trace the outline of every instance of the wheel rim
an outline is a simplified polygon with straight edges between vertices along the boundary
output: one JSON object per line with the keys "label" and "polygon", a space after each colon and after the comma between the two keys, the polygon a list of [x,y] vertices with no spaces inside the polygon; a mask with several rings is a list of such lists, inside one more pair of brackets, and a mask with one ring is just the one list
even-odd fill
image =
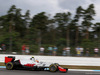
{"label": "wheel rim", "polygon": [[11,69],[12,65],[11,64],[7,64],[7,68],[10,69]]}
{"label": "wheel rim", "polygon": [[57,69],[56,65],[51,65],[49,69],[50,69],[51,72],[55,72]]}
{"label": "wheel rim", "polygon": [[50,68],[52,72],[53,71],[55,70],[55,66],[53,66]]}
{"label": "wheel rim", "polygon": [[11,70],[13,68],[13,64],[10,62],[6,64],[6,69]]}

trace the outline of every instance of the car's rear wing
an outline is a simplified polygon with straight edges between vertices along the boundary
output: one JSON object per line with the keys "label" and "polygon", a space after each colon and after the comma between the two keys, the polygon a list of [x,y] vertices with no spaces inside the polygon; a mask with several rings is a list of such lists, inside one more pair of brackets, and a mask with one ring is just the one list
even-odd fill
{"label": "car's rear wing", "polygon": [[7,56],[9,57],[5,57],[5,64],[9,62],[13,62],[15,59],[15,57],[13,56]]}

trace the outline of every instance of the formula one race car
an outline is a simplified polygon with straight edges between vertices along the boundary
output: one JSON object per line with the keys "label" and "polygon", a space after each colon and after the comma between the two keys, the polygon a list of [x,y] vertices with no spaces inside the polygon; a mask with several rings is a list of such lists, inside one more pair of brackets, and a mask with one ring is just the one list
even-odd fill
{"label": "formula one race car", "polygon": [[18,59],[20,60],[15,60],[15,57],[13,56],[7,56],[9,57],[5,57],[5,62],[6,68],[7,70],[18,69],[25,69],[38,70],[49,70],[50,72],[54,72],[58,71],[63,72],[67,72],[68,70],[68,68],[62,68],[59,64],[55,63],[52,63],[40,62],[37,60],[36,61],[34,57],[32,57],[28,60],[24,60]]}

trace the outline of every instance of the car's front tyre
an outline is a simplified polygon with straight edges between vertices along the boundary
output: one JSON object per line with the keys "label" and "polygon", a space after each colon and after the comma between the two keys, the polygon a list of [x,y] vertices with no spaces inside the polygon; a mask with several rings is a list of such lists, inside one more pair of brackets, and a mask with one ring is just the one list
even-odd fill
{"label": "car's front tyre", "polygon": [[56,72],[57,70],[57,66],[55,64],[51,64],[49,67],[49,71],[52,72]]}

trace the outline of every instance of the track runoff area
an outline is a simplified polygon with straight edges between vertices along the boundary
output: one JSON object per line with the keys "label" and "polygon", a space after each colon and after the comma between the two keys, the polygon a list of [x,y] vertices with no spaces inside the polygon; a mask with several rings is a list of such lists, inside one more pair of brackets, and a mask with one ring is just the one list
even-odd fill
{"label": "track runoff area", "polygon": [[54,75],[58,75],[56,74],[61,75],[100,75],[100,72],[94,71],[87,71],[83,70],[85,71],[77,70],[72,70],[68,69],[70,70],[66,73],[56,72],[42,71],[36,71],[22,70],[7,70],[4,68],[0,68],[0,75],[8,75],[6,74],[11,75],[34,75],[32,74],[37,75],[48,75],[46,74],[50,75],[53,74]]}
{"label": "track runoff area", "polygon": [[[99,72],[100,74],[100,70],[93,70],[81,69],[68,69],[68,71],[71,71],[76,72],[74,71],[83,72]],[[6,70],[6,66],[0,66],[0,69]],[[47,69],[49,70],[49,68],[46,68],[46,69],[43,70],[46,71],[47,71]]]}

